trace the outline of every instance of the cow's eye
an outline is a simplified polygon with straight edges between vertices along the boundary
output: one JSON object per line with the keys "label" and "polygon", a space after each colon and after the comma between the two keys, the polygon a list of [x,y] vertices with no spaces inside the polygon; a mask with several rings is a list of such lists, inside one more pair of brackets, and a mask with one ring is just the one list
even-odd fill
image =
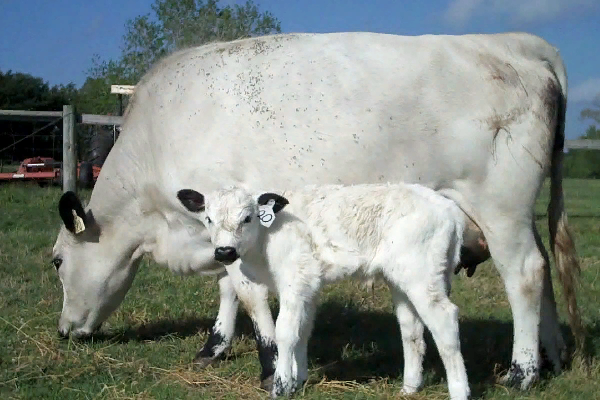
{"label": "cow's eye", "polygon": [[243,222],[247,224],[248,223],[250,223],[252,219],[250,215],[246,217]]}
{"label": "cow's eye", "polygon": [[206,216],[206,219],[207,223],[211,224],[212,222],[213,221],[209,218],[211,217]]}
{"label": "cow's eye", "polygon": [[58,257],[57,257],[52,260],[52,263],[56,269],[57,270],[58,270],[62,263],[62,259]]}

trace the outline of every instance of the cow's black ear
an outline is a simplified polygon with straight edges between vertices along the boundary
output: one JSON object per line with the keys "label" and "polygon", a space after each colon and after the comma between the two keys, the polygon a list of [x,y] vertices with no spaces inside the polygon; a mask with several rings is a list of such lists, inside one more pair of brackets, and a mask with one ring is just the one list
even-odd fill
{"label": "cow's black ear", "polygon": [[258,198],[257,203],[260,205],[266,205],[270,200],[274,200],[273,212],[276,213],[282,210],[290,202],[285,198],[277,194],[273,193],[262,193]]}
{"label": "cow's black ear", "polygon": [[177,197],[187,210],[196,213],[204,211],[205,207],[204,200],[204,196],[200,193],[192,189],[183,189],[177,192]]}
{"label": "cow's black ear", "polygon": [[86,229],[87,218],[81,202],[77,196],[73,191],[67,191],[60,198],[58,206],[60,216],[66,228],[72,233],[77,234]]}

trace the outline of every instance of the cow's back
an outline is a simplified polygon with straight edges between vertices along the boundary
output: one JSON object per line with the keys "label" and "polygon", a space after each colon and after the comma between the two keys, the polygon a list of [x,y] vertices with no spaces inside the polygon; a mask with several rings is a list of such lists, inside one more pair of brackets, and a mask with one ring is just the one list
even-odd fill
{"label": "cow's back", "polygon": [[[204,46],[179,52],[160,62],[138,85],[113,157],[114,162],[132,158],[131,184],[156,183],[168,198],[183,186],[207,191],[232,183],[257,187],[291,187],[307,184],[403,181],[420,183],[435,188],[451,187],[456,180],[482,181],[495,154],[493,148],[499,132],[531,114],[541,104],[547,82],[555,77],[538,56],[527,57],[524,50],[510,51],[521,43],[531,43],[541,39],[528,35],[402,36],[366,33],[279,35]],[[545,137],[512,137],[513,142],[542,143],[531,150],[536,161],[545,163],[548,156],[544,144],[553,140],[544,132]]]}

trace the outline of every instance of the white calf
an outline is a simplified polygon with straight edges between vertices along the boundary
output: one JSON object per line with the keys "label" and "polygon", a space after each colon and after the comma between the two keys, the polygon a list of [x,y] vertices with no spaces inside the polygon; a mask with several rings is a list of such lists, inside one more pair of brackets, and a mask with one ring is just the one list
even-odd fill
{"label": "white calf", "polygon": [[318,292],[324,284],[346,277],[382,278],[389,284],[402,336],[405,365],[403,392],[415,393],[422,385],[422,366],[425,349],[423,323],[430,329],[446,370],[451,399],[466,399],[471,395],[459,340],[458,308],[449,300],[450,278],[460,259],[460,252],[466,221],[461,209],[452,201],[426,187],[412,184],[364,185],[352,186],[330,185],[308,187],[281,195],[269,193],[253,196],[243,189],[234,187],[213,192],[205,197],[192,189],[179,190],[177,197],[188,210],[198,214],[210,233],[216,260],[228,266],[241,259],[240,269],[253,281],[265,284],[280,297],[280,309],[276,324],[277,360],[271,393],[272,397],[293,392],[307,380],[307,343],[312,330]]}

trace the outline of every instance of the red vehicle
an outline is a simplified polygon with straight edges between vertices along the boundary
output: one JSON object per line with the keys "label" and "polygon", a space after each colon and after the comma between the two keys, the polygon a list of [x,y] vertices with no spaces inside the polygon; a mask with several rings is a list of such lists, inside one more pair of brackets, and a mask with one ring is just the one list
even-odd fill
{"label": "red vehicle", "polygon": [[[52,158],[48,157],[32,157],[22,161],[16,172],[4,173],[0,172],[0,182],[5,181],[36,181],[41,184],[55,184],[60,185],[62,181],[61,173],[62,169],[62,163],[56,161]],[[101,169],[101,167],[92,164],[88,162],[78,163],[77,175],[80,186],[89,187],[96,181]],[[82,172],[82,164],[83,166],[83,175]]]}

